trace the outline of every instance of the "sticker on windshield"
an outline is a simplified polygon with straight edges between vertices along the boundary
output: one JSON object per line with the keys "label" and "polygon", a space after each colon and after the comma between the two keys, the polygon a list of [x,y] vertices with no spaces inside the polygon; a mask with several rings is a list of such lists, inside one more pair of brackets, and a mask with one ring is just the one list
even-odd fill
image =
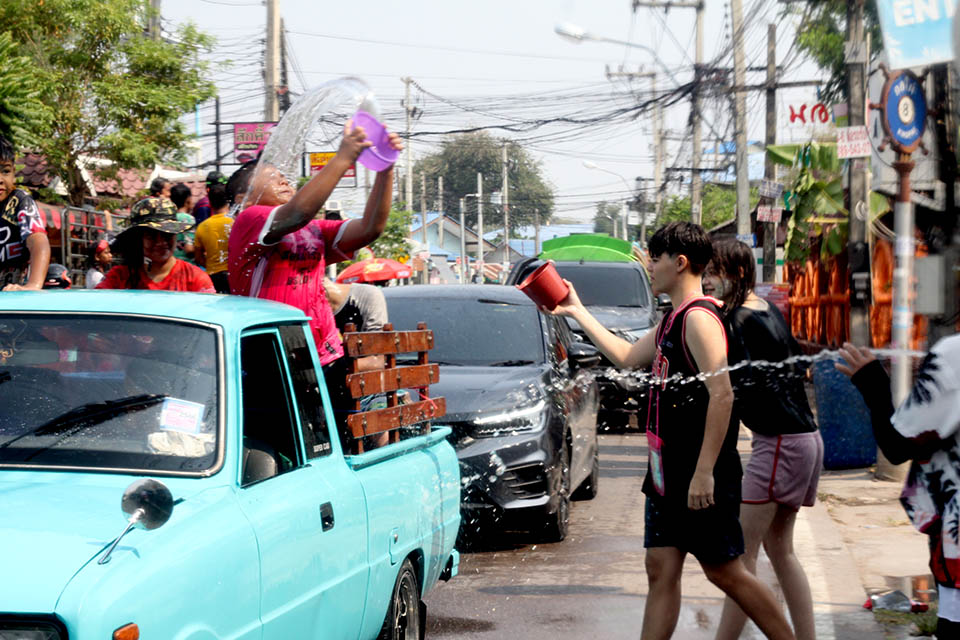
{"label": "sticker on windshield", "polygon": [[204,409],[203,404],[175,398],[165,398],[162,404],[160,419],[160,427],[164,429],[194,434],[199,433]]}

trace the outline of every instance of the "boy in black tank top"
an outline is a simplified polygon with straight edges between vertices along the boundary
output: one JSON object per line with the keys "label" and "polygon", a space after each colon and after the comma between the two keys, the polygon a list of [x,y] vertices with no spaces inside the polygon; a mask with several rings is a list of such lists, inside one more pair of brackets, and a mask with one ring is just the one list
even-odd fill
{"label": "boy in black tank top", "polygon": [[677,221],[659,229],[649,241],[651,283],[655,294],[668,293],[676,309],[656,327],[633,345],[607,331],[583,306],[570,282],[570,295],[550,313],[574,317],[596,346],[619,368],[654,367],[647,428],[648,470],[643,486],[645,501],[645,562],[649,583],[641,639],[669,638],[677,623],[681,604],[680,583],[684,558],[690,552],[697,558],[709,579],[737,602],[770,639],[791,639],[795,638],[771,591],[742,566],[743,539],[738,520],[741,470],[736,448],[738,420],[732,415],[733,395],[729,377],[725,372],[689,382],[690,376],[718,371],[727,365],[727,333],[719,315],[719,301],[703,296],[700,276],[713,255],[710,241],[701,226]]}

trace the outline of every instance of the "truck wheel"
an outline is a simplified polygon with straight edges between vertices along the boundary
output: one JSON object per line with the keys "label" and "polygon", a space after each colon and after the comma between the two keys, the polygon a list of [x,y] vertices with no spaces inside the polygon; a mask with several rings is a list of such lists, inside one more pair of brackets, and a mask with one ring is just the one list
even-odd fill
{"label": "truck wheel", "polygon": [[561,485],[559,489],[558,504],[555,512],[547,516],[543,528],[543,537],[546,542],[559,542],[564,540],[568,532],[569,524],[570,500],[571,491],[570,486],[570,455],[569,446],[564,436],[563,446],[560,453],[561,475]]}
{"label": "truck wheel", "polygon": [[598,492],[599,470],[600,472],[599,461],[599,455],[595,451],[591,473],[577,489],[573,496],[574,500],[592,500],[597,496]]}
{"label": "truck wheel", "polygon": [[406,558],[400,568],[392,593],[390,604],[385,621],[378,640],[420,640],[425,622],[421,617],[420,595],[418,582],[415,570],[410,560]]}

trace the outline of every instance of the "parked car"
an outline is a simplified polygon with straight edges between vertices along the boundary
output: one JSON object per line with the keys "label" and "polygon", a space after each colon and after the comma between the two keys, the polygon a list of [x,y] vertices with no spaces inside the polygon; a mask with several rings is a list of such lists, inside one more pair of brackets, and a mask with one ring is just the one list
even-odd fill
{"label": "parked car", "polygon": [[355,456],[343,456],[323,387],[311,331],[304,313],[292,307],[249,298],[182,293],[111,291],[0,294],[0,532],[5,580],[0,581],[0,638],[36,639],[97,638],[418,638],[424,624],[421,598],[437,581],[457,573],[458,555],[453,546],[459,523],[459,467],[445,427]]}
{"label": "parked car", "polygon": [[440,382],[430,388],[447,400],[446,424],[452,427],[451,439],[460,461],[463,487],[462,504],[466,525],[477,528],[495,523],[526,526],[543,533],[546,540],[559,541],[567,535],[571,495],[593,498],[598,488],[599,465],[596,426],[598,389],[588,369],[599,361],[595,348],[575,340],[566,324],[556,318],[540,314],[529,299],[519,291],[498,285],[426,285],[385,288],[389,319],[397,329],[411,329],[423,320],[434,333],[435,346],[429,357],[440,366]]}
{"label": "parked car", "polygon": [[[639,262],[592,262],[588,261],[570,262],[560,261],[555,265],[561,276],[573,283],[582,302],[604,327],[625,340],[634,342],[656,326],[661,314],[659,307],[664,303],[654,298],[647,272]],[[644,390],[635,378],[615,369],[610,361],[601,355],[602,360],[598,372],[598,381],[600,389],[600,409],[598,421],[602,428],[618,428],[627,426],[631,415],[645,412],[646,408],[641,401]],[[544,262],[536,258],[528,258],[515,264],[505,282],[509,285],[519,284]],[[584,341],[590,341],[575,320],[567,318],[570,328]],[[645,425],[641,415],[640,428]]]}

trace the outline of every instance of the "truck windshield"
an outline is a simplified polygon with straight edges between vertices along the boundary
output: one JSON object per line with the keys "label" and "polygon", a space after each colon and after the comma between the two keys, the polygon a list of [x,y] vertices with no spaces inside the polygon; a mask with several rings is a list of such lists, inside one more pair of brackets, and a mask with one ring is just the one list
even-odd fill
{"label": "truck windshield", "polygon": [[587,265],[557,264],[558,273],[573,283],[582,302],[587,306],[611,306],[644,307],[649,304],[647,291],[642,281],[643,277],[639,269],[629,268],[605,267],[594,263]]}
{"label": "truck windshield", "polygon": [[0,314],[0,466],[57,467],[158,472],[195,473],[208,469],[216,462],[218,447],[218,336],[216,330],[198,325],[135,317],[63,315]]}

